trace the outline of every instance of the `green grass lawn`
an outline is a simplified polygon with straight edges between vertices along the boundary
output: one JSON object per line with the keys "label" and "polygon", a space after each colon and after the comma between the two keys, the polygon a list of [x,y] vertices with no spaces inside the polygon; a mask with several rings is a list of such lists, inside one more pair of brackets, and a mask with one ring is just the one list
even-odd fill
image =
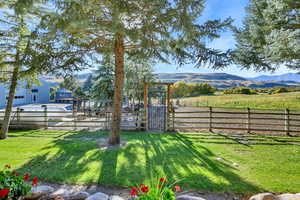
{"label": "green grass lawn", "polygon": [[[300,144],[300,138],[261,136],[246,136],[252,144],[248,145],[241,144],[225,135],[221,135],[209,133],[154,134],[139,132],[127,132],[122,134],[122,138],[128,141],[125,147],[112,150],[99,150],[96,140],[84,140],[83,137],[104,137],[108,134],[104,132],[46,131],[13,131],[7,140],[0,141],[0,165],[10,164],[20,172],[29,172],[45,181],[60,183],[95,183],[124,186],[130,186],[142,183],[147,183],[151,177],[164,176],[171,181],[180,180],[179,184],[185,189],[197,189],[213,191],[222,191],[254,193],[259,191],[286,192],[300,192],[300,147],[289,142]],[[240,166],[233,166],[235,162]]]}
{"label": "green grass lawn", "polygon": [[218,107],[241,108],[247,108],[247,107],[255,109],[283,109],[288,108],[292,110],[300,110],[300,92],[292,92],[290,93],[270,94],[247,95],[236,94],[230,95],[203,96],[197,97],[192,97],[181,100],[181,103],[187,106],[207,106]]}

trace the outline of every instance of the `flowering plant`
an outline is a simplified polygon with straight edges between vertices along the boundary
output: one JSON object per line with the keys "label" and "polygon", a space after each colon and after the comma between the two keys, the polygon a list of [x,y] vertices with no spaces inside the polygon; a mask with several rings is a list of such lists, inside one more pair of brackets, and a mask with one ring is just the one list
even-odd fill
{"label": "flowering plant", "polygon": [[32,180],[32,184],[31,185],[27,183],[26,182],[30,180],[30,175],[27,173],[22,176],[17,172],[15,170],[13,171],[10,170],[10,165],[6,165],[3,171],[0,171],[0,200],[5,200],[9,199],[16,200],[25,195],[28,194],[31,189],[31,186],[37,186],[38,180],[35,176]]}
{"label": "flowering plant", "polygon": [[159,181],[153,184],[148,185],[142,184],[141,183],[139,187],[132,187],[131,190],[131,196],[133,199],[144,200],[175,200],[175,192],[180,192],[181,190],[180,186],[179,185],[169,184],[166,178],[160,178]]}

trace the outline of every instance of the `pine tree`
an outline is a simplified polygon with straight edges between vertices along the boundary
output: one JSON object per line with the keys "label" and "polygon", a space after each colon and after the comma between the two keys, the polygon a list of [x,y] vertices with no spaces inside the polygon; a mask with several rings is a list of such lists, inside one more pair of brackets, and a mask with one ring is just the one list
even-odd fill
{"label": "pine tree", "polygon": [[147,59],[152,61],[169,62],[171,59],[173,63],[181,65],[188,63],[192,63],[201,68],[205,64],[210,64],[216,68],[223,67],[231,63],[229,52],[223,52],[207,47],[206,41],[219,37],[219,32],[221,31],[231,23],[231,19],[223,21],[217,20],[207,22],[203,24],[197,24],[198,20],[204,8],[204,0],[117,0],[111,1],[89,0],[55,0],[56,11],[52,23],[58,28],[72,35],[77,38],[78,45],[100,54],[107,53],[111,53],[114,55],[115,73],[113,107],[112,127],[109,144],[120,144],[120,129],[121,115],[122,95],[124,79],[124,59],[126,54],[128,59]]}
{"label": "pine tree", "polygon": [[85,92],[86,97],[90,97],[90,94],[93,82],[93,74],[89,74],[87,78],[84,82],[83,85],[83,89],[82,87],[84,94]]}
{"label": "pine tree", "polygon": [[[123,94],[126,94],[126,99],[132,102],[135,100],[141,102],[143,98],[143,93],[144,81],[153,81],[155,78],[152,72],[152,68],[150,64],[144,61],[137,61],[139,60],[132,61],[127,59],[125,63],[124,72],[125,70]],[[108,106],[112,106],[113,101],[114,87],[113,88],[114,82],[114,72],[113,65],[114,67],[113,58],[114,57],[106,55],[99,64],[97,70],[93,72],[92,79],[92,85],[90,93],[87,95],[92,97],[95,101],[100,103],[100,104]],[[86,82],[90,82],[87,78]]]}
{"label": "pine tree", "polygon": [[46,29],[43,28],[42,21],[42,13],[46,12],[44,4],[41,4],[37,1],[18,1],[9,0],[0,2],[0,69],[5,75],[5,79],[3,81],[9,85],[9,93],[6,106],[4,118],[0,132],[0,139],[6,139],[8,130],[15,92],[19,80],[28,80],[33,81],[37,79],[38,74],[43,73],[67,72],[81,68],[78,63],[83,63],[83,59],[82,55],[78,54],[78,48],[74,49],[71,45],[67,45],[63,42],[63,34],[54,32],[48,34]]}
{"label": "pine tree", "polygon": [[248,69],[253,68],[258,71],[274,71],[281,65],[285,65],[292,69],[299,69],[300,63],[300,3],[293,0],[251,0],[249,5],[247,8],[247,15],[242,28],[236,31],[237,48],[234,55],[236,62],[244,68]]}
{"label": "pine tree", "polygon": [[97,102],[98,102],[102,105],[105,105],[105,107],[110,106],[112,105],[114,92],[114,86],[113,88],[114,82],[114,72],[113,68],[114,64],[113,61],[113,57],[109,55],[105,55],[107,56],[104,56],[101,62],[99,63],[98,68],[93,74],[92,80],[93,80],[92,84],[91,93],[92,98]]}
{"label": "pine tree", "polygon": [[141,103],[143,99],[144,89],[144,82],[154,82],[155,80],[155,76],[153,73],[152,65],[146,61],[144,60],[131,60],[127,59],[125,63],[125,75],[124,88],[123,92],[125,93],[128,101],[133,105],[134,105],[137,101],[139,105]]}

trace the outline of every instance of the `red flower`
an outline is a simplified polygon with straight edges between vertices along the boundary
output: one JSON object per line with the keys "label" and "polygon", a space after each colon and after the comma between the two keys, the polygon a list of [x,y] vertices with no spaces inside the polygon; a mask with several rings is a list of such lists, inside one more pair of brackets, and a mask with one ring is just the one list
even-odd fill
{"label": "red flower", "polygon": [[149,191],[149,187],[147,186],[143,186],[141,189],[142,192],[144,193],[148,193]]}
{"label": "red flower", "polygon": [[132,187],[131,190],[131,196],[137,196],[138,194],[139,189],[135,187]]}
{"label": "red flower", "polygon": [[13,169],[12,174],[13,174],[17,176],[19,176],[19,174],[14,170]]}
{"label": "red flower", "polygon": [[5,188],[1,190],[0,191],[0,197],[4,197],[8,195],[10,191],[10,189],[9,188]]}
{"label": "red flower", "polygon": [[160,182],[162,183],[167,182],[167,179],[165,178],[160,178]]}
{"label": "red flower", "polygon": [[24,181],[28,181],[30,176],[27,172],[26,175],[25,173],[23,177]]}
{"label": "red flower", "polygon": [[181,191],[181,187],[179,185],[175,185],[175,190],[176,192],[180,192]]}
{"label": "red flower", "polygon": [[36,186],[38,183],[38,178],[36,177],[34,177],[32,181],[32,186]]}
{"label": "red flower", "polygon": [[8,165],[5,165],[6,170],[7,169],[10,169],[11,167],[11,166],[7,164]]}

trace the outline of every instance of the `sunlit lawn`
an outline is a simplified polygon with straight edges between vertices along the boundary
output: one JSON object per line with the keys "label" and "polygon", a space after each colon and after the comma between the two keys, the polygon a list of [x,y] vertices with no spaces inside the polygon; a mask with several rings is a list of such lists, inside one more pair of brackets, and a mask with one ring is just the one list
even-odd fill
{"label": "sunlit lawn", "polygon": [[223,135],[208,133],[161,134],[138,133],[128,132],[122,134],[122,138],[128,141],[125,147],[112,150],[99,150],[99,144],[94,140],[84,140],[83,137],[105,137],[108,133],[102,132],[48,131],[13,131],[7,140],[0,141],[0,165],[10,164],[20,172],[29,172],[45,181],[60,183],[97,183],[124,186],[130,186],[149,181],[152,176],[166,176],[170,182],[180,180],[179,184],[185,189],[198,189],[214,191],[249,192],[261,191],[284,192],[300,192],[300,146],[289,143],[291,142],[300,144],[300,138],[278,137],[247,136],[250,144],[244,145]]}

